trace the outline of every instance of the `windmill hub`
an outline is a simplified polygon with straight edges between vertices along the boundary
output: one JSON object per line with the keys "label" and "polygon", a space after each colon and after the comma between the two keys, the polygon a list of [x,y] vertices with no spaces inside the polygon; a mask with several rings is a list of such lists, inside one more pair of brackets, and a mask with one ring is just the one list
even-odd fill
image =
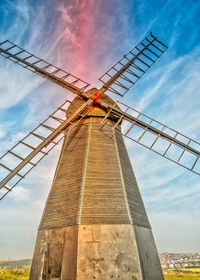
{"label": "windmill hub", "polygon": [[[95,103],[91,105],[86,108],[83,113],[84,117],[82,117],[82,118],[86,119],[90,117],[98,117],[102,119],[97,122],[99,122],[103,119],[101,118],[105,118],[107,111],[100,106],[99,102],[102,101],[106,102],[106,103],[114,106],[115,102],[108,96],[105,94],[103,94],[95,88],[91,89],[92,90],[87,91],[87,95],[93,98],[94,98]],[[76,96],[70,105],[66,113],[67,118],[68,117],[78,109],[76,108],[78,108],[85,103],[85,99],[84,98],[80,96]],[[108,119],[111,119],[117,122],[118,118],[111,116],[110,115]],[[81,117],[80,115],[78,118],[79,120]],[[117,105],[116,108],[119,108]]]}
{"label": "windmill hub", "polygon": [[98,105],[101,99],[101,92],[96,89],[92,95],[91,94],[92,99],[93,97],[95,101],[94,104],[96,107]]}

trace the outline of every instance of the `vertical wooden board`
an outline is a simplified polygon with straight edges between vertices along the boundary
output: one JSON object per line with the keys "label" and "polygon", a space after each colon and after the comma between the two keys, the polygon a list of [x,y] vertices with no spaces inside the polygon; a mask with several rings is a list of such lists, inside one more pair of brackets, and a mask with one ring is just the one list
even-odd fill
{"label": "vertical wooden board", "polygon": [[[122,181],[118,159],[116,145],[113,136],[113,132],[111,126],[104,126],[102,130],[102,124],[94,123],[90,123],[89,146],[87,157],[87,166],[86,170],[82,205],[81,210],[81,224],[117,224],[130,223],[128,215],[126,203],[123,190]],[[97,118],[99,122],[102,120]]]}
{"label": "vertical wooden board", "polygon": [[45,280],[58,279],[60,278],[62,265],[63,250],[65,239],[65,228],[61,228],[59,229],[52,229],[48,230],[47,247],[46,246],[45,257],[44,266],[42,279]]}
{"label": "vertical wooden board", "polygon": [[29,280],[42,280],[43,271],[46,254],[45,254],[47,246],[47,238],[48,232],[45,230],[39,230],[38,233],[33,257],[32,262]]}
{"label": "vertical wooden board", "polygon": [[39,229],[45,229],[55,227],[60,227],[77,224],[79,211],[80,192],[82,184],[82,177],[83,169],[85,158],[85,151],[87,143],[88,137],[88,124],[78,125],[70,130],[67,135],[64,142],[59,161],[50,193],[47,200]]}
{"label": "vertical wooden board", "polygon": [[136,179],[134,175],[133,171],[127,151],[121,134],[117,132],[115,132],[116,141],[118,149],[119,156],[124,183],[128,202],[133,224],[150,228],[150,224],[147,216],[143,201],[138,187]]}
{"label": "vertical wooden board", "polygon": [[143,275],[143,280],[164,280],[164,278],[159,258],[157,251],[156,246],[151,229],[142,227],[134,226],[135,235],[136,239],[137,246],[140,259],[142,275]]}
{"label": "vertical wooden board", "polygon": [[70,279],[71,280],[76,280],[77,264],[77,254],[78,234],[78,226],[70,226],[65,228],[65,238],[63,250],[62,259],[62,264],[61,279],[64,280]]}
{"label": "vertical wooden board", "polygon": [[67,227],[53,229],[43,230],[39,230],[35,250],[31,269],[30,276],[29,280],[50,280],[55,279],[64,280],[68,279],[72,280],[76,280],[77,254],[78,229],[77,226],[71,226]]}

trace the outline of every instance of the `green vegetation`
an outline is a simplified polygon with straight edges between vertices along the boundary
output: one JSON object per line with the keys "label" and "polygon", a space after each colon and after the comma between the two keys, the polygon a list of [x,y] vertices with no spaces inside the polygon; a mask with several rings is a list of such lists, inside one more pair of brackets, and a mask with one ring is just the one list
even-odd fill
{"label": "green vegetation", "polygon": [[191,274],[165,274],[164,276],[165,280],[200,280],[200,275],[198,274],[199,275]]}
{"label": "green vegetation", "polygon": [[28,280],[29,278],[30,269],[31,261],[30,259],[25,259],[23,260],[12,260],[0,261],[0,280]]}
{"label": "green vegetation", "polygon": [[0,269],[0,280],[28,280],[29,278],[29,272],[31,271],[27,270],[22,270],[6,269]]}
{"label": "green vegetation", "polygon": [[164,272],[164,276],[165,280],[200,280],[200,268],[184,268],[180,269],[169,269],[162,271]]}

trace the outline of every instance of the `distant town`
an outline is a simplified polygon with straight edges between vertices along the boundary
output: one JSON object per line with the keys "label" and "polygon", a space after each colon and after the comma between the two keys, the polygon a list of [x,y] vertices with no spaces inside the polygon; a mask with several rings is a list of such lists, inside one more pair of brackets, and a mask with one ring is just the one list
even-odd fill
{"label": "distant town", "polygon": [[[200,253],[171,253],[165,252],[159,254],[161,265],[163,269],[163,270],[170,269],[191,268],[200,268]],[[25,269],[30,268],[31,263],[31,259],[26,259],[22,260],[0,260],[0,269],[14,269],[12,268],[19,269]]]}
{"label": "distant town", "polygon": [[164,269],[169,268],[185,268],[196,267],[200,267],[200,253],[172,253],[164,252],[166,253],[161,253],[159,254],[162,268]]}

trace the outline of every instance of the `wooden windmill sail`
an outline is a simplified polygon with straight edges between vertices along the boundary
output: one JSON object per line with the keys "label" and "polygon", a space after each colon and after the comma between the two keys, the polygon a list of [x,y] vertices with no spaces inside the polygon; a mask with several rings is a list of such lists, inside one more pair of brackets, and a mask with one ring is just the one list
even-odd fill
{"label": "wooden windmill sail", "polygon": [[[115,93],[122,96],[137,82],[164,52],[168,48],[151,33],[147,37],[103,75],[100,79],[103,83],[102,89],[88,89],[90,85],[78,78],[33,55],[9,41],[0,43],[0,54],[27,69],[40,75],[73,92],[77,97],[72,101],[68,100],[35,129],[1,157],[0,166],[3,174],[0,187],[3,192],[1,198],[5,197],[39,162],[44,157],[64,138],[62,149],[51,189],[45,207],[39,228],[30,276],[30,280],[47,279],[79,280],[92,279],[143,279],[154,280],[163,279],[162,272],[151,229],[137,184],[124,143],[122,135],[158,153],[195,173],[200,174],[199,167],[199,143],[189,138],[124,104],[120,102],[115,102],[108,97],[109,92]],[[13,169],[8,165],[10,157],[18,161]],[[188,154],[192,156],[193,162],[188,162],[183,159]],[[174,154],[178,148],[179,154],[178,158],[174,159]]]}

